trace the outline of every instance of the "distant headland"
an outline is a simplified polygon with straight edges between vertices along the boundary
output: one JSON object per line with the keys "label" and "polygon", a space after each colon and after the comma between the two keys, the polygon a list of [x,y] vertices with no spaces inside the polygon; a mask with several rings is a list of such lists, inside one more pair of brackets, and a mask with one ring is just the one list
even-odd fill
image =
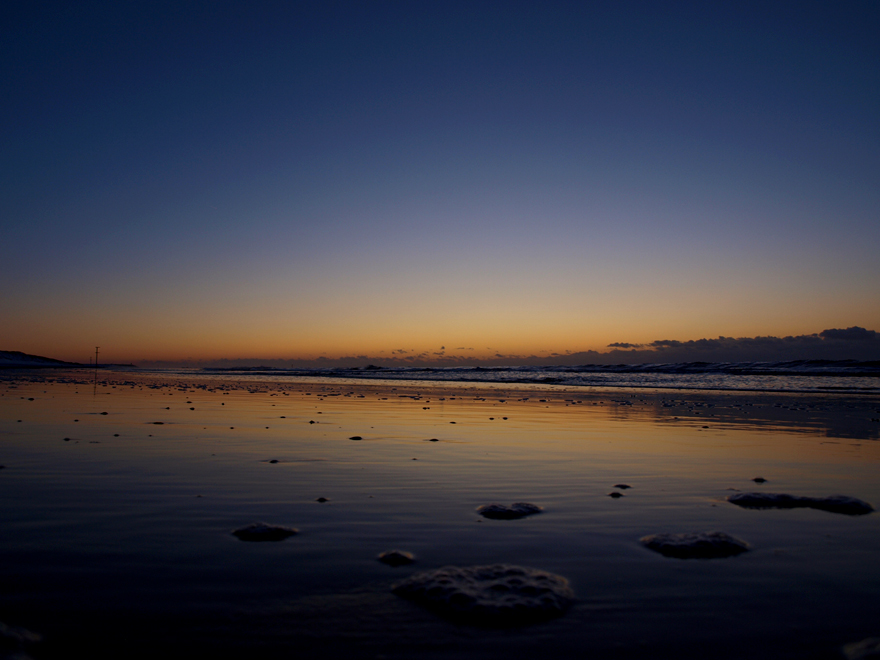
{"label": "distant headland", "polygon": [[[0,351],[0,369],[64,368],[81,369],[92,369],[96,368],[96,364],[87,364],[72,362],[68,362],[46,357],[28,354],[18,351]],[[97,368],[116,367],[123,366],[132,367],[136,365],[128,364],[122,365],[121,364],[98,364]]]}

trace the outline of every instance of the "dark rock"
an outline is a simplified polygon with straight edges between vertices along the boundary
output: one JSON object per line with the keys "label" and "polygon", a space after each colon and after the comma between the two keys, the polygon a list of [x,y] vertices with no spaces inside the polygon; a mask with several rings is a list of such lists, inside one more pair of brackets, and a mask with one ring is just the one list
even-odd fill
{"label": "dark rock", "polygon": [[352,436],[348,439],[355,441],[363,440],[363,437],[361,436]]}
{"label": "dark rock", "polygon": [[328,498],[323,497],[319,497],[314,501],[321,503],[325,503],[325,502],[329,501]]}
{"label": "dark rock", "polygon": [[607,494],[607,495],[612,498],[617,499],[625,496],[621,493],[617,492],[611,492]]}
{"label": "dark rock", "polygon": [[626,489],[630,489],[631,487],[630,485],[626,484],[616,484],[612,487],[625,490]]}
{"label": "dark rock", "polygon": [[767,480],[765,478],[761,477],[757,477],[752,479],[752,481],[756,483],[765,483]]}
{"label": "dark rock", "polygon": [[668,557],[683,559],[697,558],[702,559],[721,558],[738,555],[749,550],[749,544],[742,540],[722,532],[713,531],[701,533],[659,534],[642,537],[639,541],[646,547]]}

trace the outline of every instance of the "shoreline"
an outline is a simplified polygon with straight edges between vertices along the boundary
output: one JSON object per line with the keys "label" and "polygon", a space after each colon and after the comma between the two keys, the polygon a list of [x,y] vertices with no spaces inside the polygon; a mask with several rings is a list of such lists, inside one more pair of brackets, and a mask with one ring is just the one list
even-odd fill
{"label": "shoreline", "polygon": [[314,377],[287,377],[282,380],[259,376],[246,377],[150,372],[103,372],[97,380],[72,373],[57,372],[48,377],[42,370],[36,373],[9,374],[0,372],[0,383],[70,384],[87,389],[126,387],[179,388],[210,392],[289,393],[310,393],[327,397],[366,395],[390,398],[445,398],[480,401],[493,398],[554,407],[600,407],[633,416],[649,417],[660,424],[674,422],[683,425],[775,428],[783,432],[806,433],[822,432],[828,437],[869,440],[880,440],[880,394],[852,392],[782,392],[778,391],[576,386],[554,384],[396,380]]}

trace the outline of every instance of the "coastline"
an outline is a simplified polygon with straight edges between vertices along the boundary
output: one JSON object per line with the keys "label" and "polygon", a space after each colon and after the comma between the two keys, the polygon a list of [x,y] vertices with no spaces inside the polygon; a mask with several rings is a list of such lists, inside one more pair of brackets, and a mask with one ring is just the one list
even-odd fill
{"label": "coastline", "polygon": [[599,406],[632,415],[649,413],[657,423],[671,421],[702,426],[707,423],[767,427],[787,432],[820,432],[832,437],[880,440],[880,392],[837,392],[676,388],[575,386],[546,383],[513,383],[395,379],[391,380],[317,376],[280,377],[240,374],[224,376],[202,370],[185,375],[178,372],[115,370],[109,368],[96,380],[75,369],[69,373],[59,370],[49,375],[42,371],[0,372],[0,382],[44,383],[72,383],[82,387],[178,387],[208,391],[240,391],[273,393],[311,392],[335,396],[358,393],[389,397],[443,397],[500,398],[510,402],[526,399],[551,406]]}

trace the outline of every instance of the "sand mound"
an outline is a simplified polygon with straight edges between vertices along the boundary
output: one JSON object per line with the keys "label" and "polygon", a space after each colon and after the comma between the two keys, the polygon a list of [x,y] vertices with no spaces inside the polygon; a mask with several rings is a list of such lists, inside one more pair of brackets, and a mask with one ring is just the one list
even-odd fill
{"label": "sand mound", "polygon": [[476,625],[506,626],[533,623],[563,615],[575,597],[566,578],[536,569],[500,564],[496,565],[465,567],[448,566],[437,570],[415,574],[392,588],[394,593],[445,616]]}
{"label": "sand mound", "polygon": [[232,531],[233,535],[244,541],[280,541],[298,533],[298,529],[257,522]]}
{"label": "sand mound", "polygon": [[415,561],[412,553],[404,551],[394,550],[382,552],[377,558],[381,562],[394,567],[400,566],[412,563]]}
{"label": "sand mound", "polygon": [[874,510],[873,506],[859,499],[841,495],[836,495],[822,498],[773,493],[738,493],[727,497],[728,501],[741,507],[758,509],[775,508],[791,509],[796,508],[809,508],[849,515],[862,515],[870,513]]}
{"label": "sand mound", "polygon": [[746,552],[749,548],[749,544],[742,540],[722,532],[713,531],[702,533],[657,534],[643,537],[639,541],[648,548],[665,556],[683,559],[696,558],[707,559],[733,556]]}
{"label": "sand mound", "polygon": [[520,502],[508,506],[495,503],[480,506],[475,510],[481,515],[487,518],[494,519],[516,519],[535,514],[540,513],[543,509],[535,504]]}

